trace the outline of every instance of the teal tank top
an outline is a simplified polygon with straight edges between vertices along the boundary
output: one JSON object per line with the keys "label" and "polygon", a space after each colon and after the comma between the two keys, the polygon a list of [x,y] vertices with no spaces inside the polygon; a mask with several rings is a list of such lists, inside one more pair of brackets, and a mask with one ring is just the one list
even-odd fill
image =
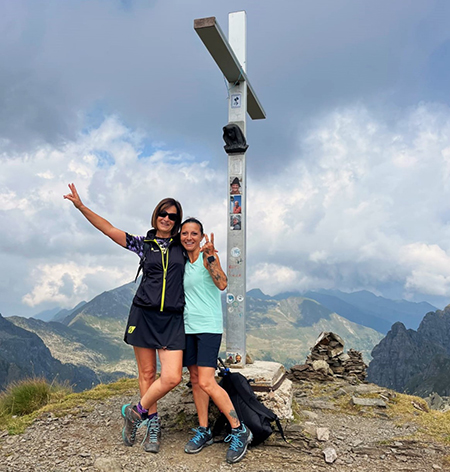
{"label": "teal tank top", "polygon": [[223,330],[223,323],[221,299],[220,291],[215,285],[209,273],[203,264],[203,256],[201,253],[198,258],[194,263],[186,262],[184,277],[185,304],[184,311],[184,321],[186,334],[196,334],[203,333],[222,334]]}

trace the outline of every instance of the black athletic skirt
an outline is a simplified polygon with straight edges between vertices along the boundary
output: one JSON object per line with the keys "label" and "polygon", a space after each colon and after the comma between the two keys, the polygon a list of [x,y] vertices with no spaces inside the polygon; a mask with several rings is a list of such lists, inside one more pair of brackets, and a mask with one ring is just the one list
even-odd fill
{"label": "black athletic skirt", "polygon": [[185,347],[185,335],[183,313],[177,314],[159,311],[142,307],[132,304],[125,333],[124,340],[126,343],[134,346],[154,349],[183,350]]}

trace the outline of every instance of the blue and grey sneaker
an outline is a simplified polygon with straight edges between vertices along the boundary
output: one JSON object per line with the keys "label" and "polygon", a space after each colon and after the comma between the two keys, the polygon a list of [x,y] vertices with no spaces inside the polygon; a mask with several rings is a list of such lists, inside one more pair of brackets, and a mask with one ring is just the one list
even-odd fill
{"label": "blue and grey sneaker", "polygon": [[194,454],[199,452],[206,446],[213,444],[213,438],[211,433],[210,428],[207,428],[200,426],[197,428],[191,430],[196,433],[192,439],[188,441],[184,449],[186,453],[190,454]]}
{"label": "blue and grey sneaker", "polygon": [[145,451],[153,453],[158,453],[160,449],[160,443],[161,431],[160,420],[158,416],[156,416],[151,419],[146,420],[147,431],[144,438],[142,442],[142,446]]}
{"label": "blue and grey sneaker", "polygon": [[131,404],[124,404],[121,411],[124,419],[124,426],[122,432],[122,438],[125,445],[131,447],[135,443],[137,431],[143,421],[141,415],[137,411],[135,406],[132,407]]}
{"label": "blue and grey sneaker", "polygon": [[247,446],[252,442],[253,436],[252,432],[242,423],[239,428],[233,428],[230,434],[226,437],[224,441],[231,443],[227,452],[226,457],[226,461],[229,463],[235,463],[240,461],[245,455],[247,450]]}

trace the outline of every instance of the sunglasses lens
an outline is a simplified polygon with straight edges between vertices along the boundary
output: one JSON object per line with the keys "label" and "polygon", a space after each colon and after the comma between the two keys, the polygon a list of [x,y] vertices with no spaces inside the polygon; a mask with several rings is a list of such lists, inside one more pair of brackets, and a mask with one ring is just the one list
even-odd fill
{"label": "sunglasses lens", "polygon": [[167,215],[171,221],[176,222],[178,218],[178,215],[175,213],[169,213],[166,211],[161,211],[158,216],[162,218],[165,218]]}

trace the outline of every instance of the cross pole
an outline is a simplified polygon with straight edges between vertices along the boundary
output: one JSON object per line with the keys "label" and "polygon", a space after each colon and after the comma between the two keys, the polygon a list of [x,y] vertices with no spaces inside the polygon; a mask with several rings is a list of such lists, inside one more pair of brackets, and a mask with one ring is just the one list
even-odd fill
{"label": "cross pole", "polygon": [[226,356],[228,361],[238,366],[244,366],[246,362],[246,338],[245,334],[246,318],[246,213],[247,209],[246,186],[246,117],[247,111],[252,119],[264,119],[266,115],[247,77],[246,11],[229,13],[228,41],[214,17],[198,19],[194,20],[194,28],[215,61],[228,83],[228,124],[224,129],[225,150],[228,155],[227,207],[227,273],[228,277],[226,323]]}

